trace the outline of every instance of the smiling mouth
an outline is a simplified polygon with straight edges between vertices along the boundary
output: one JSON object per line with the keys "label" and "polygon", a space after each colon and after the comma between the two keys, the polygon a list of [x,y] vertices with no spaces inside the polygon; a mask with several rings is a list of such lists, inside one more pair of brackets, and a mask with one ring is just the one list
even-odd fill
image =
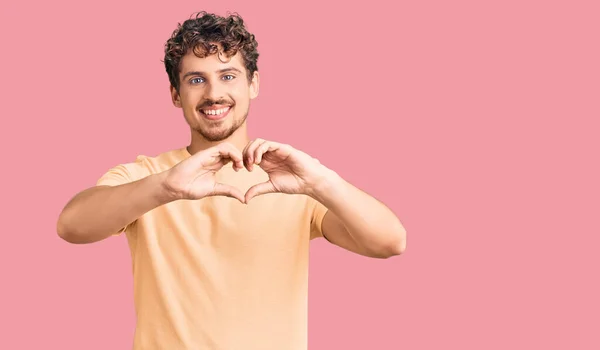
{"label": "smiling mouth", "polygon": [[230,108],[231,107],[224,107],[226,108],[216,109],[201,109],[200,111],[205,114],[208,115],[220,115],[227,112]]}
{"label": "smiling mouth", "polygon": [[227,115],[231,108],[231,105],[226,107],[215,109],[216,108],[206,109],[201,109],[199,110],[202,115],[207,118],[213,120],[217,120],[223,118]]}

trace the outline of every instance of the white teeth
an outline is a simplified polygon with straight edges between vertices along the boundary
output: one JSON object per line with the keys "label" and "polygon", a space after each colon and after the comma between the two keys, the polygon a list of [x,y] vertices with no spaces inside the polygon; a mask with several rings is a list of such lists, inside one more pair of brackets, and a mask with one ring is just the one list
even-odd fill
{"label": "white teeth", "polygon": [[221,114],[225,112],[230,108],[229,107],[225,108],[216,110],[203,110],[203,114],[204,113],[208,115],[217,115]]}

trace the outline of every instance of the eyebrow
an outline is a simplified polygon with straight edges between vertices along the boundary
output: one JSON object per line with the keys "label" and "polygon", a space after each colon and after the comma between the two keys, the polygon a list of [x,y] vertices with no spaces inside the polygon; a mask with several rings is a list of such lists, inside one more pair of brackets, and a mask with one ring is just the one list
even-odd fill
{"label": "eyebrow", "polygon": [[[242,72],[238,69],[234,67],[229,67],[217,71],[218,74],[221,74],[227,72],[236,72],[241,74]],[[184,79],[189,76],[196,75],[203,75],[206,73],[199,71],[192,71],[185,73],[182,78],[183,79]]]}

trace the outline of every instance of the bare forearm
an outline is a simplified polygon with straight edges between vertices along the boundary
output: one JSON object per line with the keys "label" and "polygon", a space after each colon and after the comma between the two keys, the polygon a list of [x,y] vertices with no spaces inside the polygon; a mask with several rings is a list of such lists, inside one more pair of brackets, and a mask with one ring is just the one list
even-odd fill
{"label": "bare forearm", "polygon": [[385,205],[373,197],[349,183],[336,173],[327,169],[318,184],[310,195],[320,202],[336,215],[343,224],[351,237],[364,251],[377,255],[401,254],[406,246],[406,231],[397,216]]}
{"label": "bare forearm", "polygon": [[59,217],[57,225],[57,230],[60,237],[71,243],[90,243],[105,239],[150,210],[172,201],[173,197],[165,190],[163,184],[165,174],[158,174],[149,176],[138,181],[118,186],[102,186],[90,188],[79,193],[66,205]]}

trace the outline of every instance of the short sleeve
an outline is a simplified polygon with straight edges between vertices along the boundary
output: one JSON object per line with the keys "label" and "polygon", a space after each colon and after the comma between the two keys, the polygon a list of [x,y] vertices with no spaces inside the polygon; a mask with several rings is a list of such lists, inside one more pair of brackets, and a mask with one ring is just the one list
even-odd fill
{"label": "short sleeve", "polygon": [[149,172],[144,164],[145,157],[139,155],[135,162],[120,164],[110,169],[97,180],[97,185],[102,185],[115,186],[137,181],[149,175]]}
{"label": "short sleeve", "polygon": [[328,210],[324,205],[314,199],[310,198],[312,211],[311,218],[311,226],[310,239],[318,238],[323,237],[322,222],[325,215]]}
{"label": "short sleeve", "polygon": [[125,184],[133,181],[132,179],[132,175],[128,169],[126,164],[122,164],[112,168],[99,178],[97,182],[98,186],[102,185],[115,186]]}
{"label": "short sleeve", "polygon": [[[96,185],[99,186],[116,186],[125,184],[139,180],[145,175],[140,163],[134,163],[120,164],[110,169],[98,179]],[[119,235],[124,232],[134,224],[138,220],[135,220],[119,230],[113,235]]]}

